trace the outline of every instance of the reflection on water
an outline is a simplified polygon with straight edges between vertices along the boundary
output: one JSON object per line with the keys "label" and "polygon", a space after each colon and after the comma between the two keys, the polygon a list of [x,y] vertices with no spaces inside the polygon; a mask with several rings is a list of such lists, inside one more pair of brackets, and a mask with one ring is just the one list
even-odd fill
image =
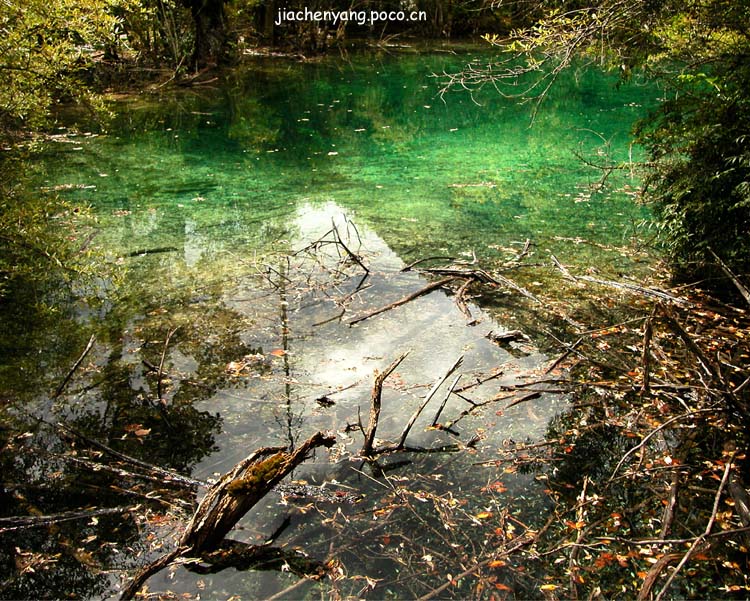
{"label": "reflection on water", "polygon": [[[438,290],[353,326],[346,321],[419,290],[429,281],[417,272],[400,272],[406,262],[433,255],[492,267],[517,252],[529,238],[537,261],[554,252],[566,263],[634,272],[630,253],[620,253],[646,212],[632,202],[628,177],[613,177],[610,188],[589,188],[600,176],[573,158],[573,151],[605,160],[628,159],[626,130],[653,92],[633,87],[615,91],[609,78],[587,70],[561,82],[532,129],[525,108],[489,93],[477,99],[451,94],[441,102],[430,74],[461,65],[473,57],[441,54],[392,58],[371,56],[309,64],[261,63],[227,76],[221,87],[190,91],[154,104],[136,99],[117,107],[117,118],[106,135],[59,137],[36,167],[39,184],[94,206],[100,225],[95,241],[123,270],[125,283],[93,312],[74,305],[28,339],[22,352],[3,358],[11,367],[0,387],[8,400],[3,471],[11,485],[4,492],[4,515],[53,513],[97,504],[140,509],[53,532],[41,527],[21,545],[0,532],[5,594],[22,597],[32,590],[92,597],[112,594],[119,572],[168,546],[198,492],[179,493],[129,473],[92,473],[90,461],[101,459],[86,442],[33,419],[64,420],[80,433],[129,455],[203,479],[211,479],[260,446],[295,444],[320,428],[337,432],[338,446],[298,469],[293,478],[363,495],[358,504],[334,506],[271,496],[247,517],[236,537],[258,544],[272,536],[287,549],[299,547],[316,559],[338,562],[343,578],[338,594],[414,597],[427,591],[513,529],[509,517],[532,525],[545,517],[544,485],[532,475],[481,467],[510,443],[540,440],[566,399],[549,392],[510,407],[515,397],[481,406],[511,385],[540,377],[550,362],[530,340],[497,345],[486,334],[516,328],[520,298],[509,295],[499,308],[470,302],[473,326],[456,305],[453,293]],[[450,395],[439,421],[451,429],[431,428],[439,400],[429,405],[410,433],[409,444],[428,448],[459,444],[460,453],[409,453],[368,464],[355,458],[363,442],[356,425],[367,420],[374,374],[407,349],[412,352],[386,382],[377,437],[393,442],[434,382],[462,355],[460,395]],[[260,599],[294,583],[283,571],[198,575],[180,568],[154,578],[150,589]],[[53,393],[93,333],[96,341],[60,396]],[[543,274],[520,271],[513,275],[532,291],[549,285]],[[369,274],[330,239],[332,229],[369,270]],[[17,555],[37,562],[33,571],[18,569]],[[488,374],[497,376],[481,385],[469,386]]]}

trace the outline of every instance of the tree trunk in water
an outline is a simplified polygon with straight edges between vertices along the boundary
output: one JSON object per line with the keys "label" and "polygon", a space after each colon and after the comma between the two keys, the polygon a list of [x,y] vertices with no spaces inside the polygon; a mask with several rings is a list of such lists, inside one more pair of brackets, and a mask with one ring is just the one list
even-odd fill
{"label": "tree trunk in water", "polygon": [[225,10],[225,0],[184,0],[186,6],[190,8],[195,28],[195,35],[194,50],[192,58],[192,64],[197,69],[219,64],[227,61],[227,22]]}

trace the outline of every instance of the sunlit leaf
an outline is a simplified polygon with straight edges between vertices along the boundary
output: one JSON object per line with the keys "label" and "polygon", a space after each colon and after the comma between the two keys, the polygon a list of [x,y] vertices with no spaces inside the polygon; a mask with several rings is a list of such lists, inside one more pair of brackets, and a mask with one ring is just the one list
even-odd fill
{"label": "sunlit leaf", "polygon": [[495,583],[495,588],[499,590],[511,592],[513,589],[504,584],[500,583]]}
{"label": "sunlit leaf", "polygon": [[560,587],[559,586],[554,584],[545,584],[540,587],[540,590],[545,591],[553,591]]}

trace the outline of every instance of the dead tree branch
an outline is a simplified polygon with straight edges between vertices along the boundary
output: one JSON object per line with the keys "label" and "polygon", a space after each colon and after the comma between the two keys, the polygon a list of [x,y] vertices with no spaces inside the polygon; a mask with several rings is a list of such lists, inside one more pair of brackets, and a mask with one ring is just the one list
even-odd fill
{"label": "dead tree branch", "polygon": [[404,448],[405,442],[410,430],[423,410],[427,405],[440,387],[455,370],[459,368],[463,361],[463,356],[462,354],[447,371],[444,375],[437,380],[418,409],[413,414],[404,428],[397,443],[396,450],[400,450]]}
{"label": "dead tree branch", "polygon": [[226,536],[243,516],[292,470],[309,457],[314,449],[321,446],[330,447],[335,443],[335,436],[319,432],[308,439],[295,451],[285,452],[283,447],[261,448],[240,462],[209,489],[187,525],[176,549],[143,568],[122,592],[121,600],[132,599],[147,579],[179,557],[199,557],[220,547]]}
{"label": "dead tree branch", "polygon": [[361,453],[363,456],[371,456],[374,452],[373,445],[381,408],[382,387],[385,380],[400,364],[410,352],[408,351],[401,355],[395,360],[382,372],[376,376],[372,391],[370,412],[368,425],[365,434],[365,438]]}
{"label": "dead tree branch", "polygon": [[593,283],[640,295],[670,302],[683,306],[693,306],[690,302],[658,289],[639,286],[632,284],[601,279],[588,276],[577,276],[572,274],[567,268],[563,266],[555,256],[551,255],[553,263],[565,278],[575,282],[582,281]]}
{"label": "dead tree branch", "polygon": [[351,326],[405,304],[436,289],[441,288],[455,279],[454,277],[447,277],[427,285],[417,291],[410,294],[390,304],[369,312],[361,316],[352,319],[345,323]]}
{"label": "dead tree branch", "polygon": [[96,339],[95,334],[92,334],[86,346],[83,351],[69,371],[66,376],[58,387],[55,392],[54,398],[59,397],[72,376],[79,367],[87,355],[93,347]]}

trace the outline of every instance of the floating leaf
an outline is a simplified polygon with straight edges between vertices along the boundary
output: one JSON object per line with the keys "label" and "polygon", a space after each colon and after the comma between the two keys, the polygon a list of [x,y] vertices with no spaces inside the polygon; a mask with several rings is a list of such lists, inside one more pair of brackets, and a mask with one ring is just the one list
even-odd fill
{"label": "floating leaf", "polygon": [[495,588],[499,590],[511,592],[513,589],[504,584],[500,583],[495,583]]}
{"label": "floating leaf", "polygon": [[559,585],[551,584],[545,584],[540,587],[540,590],[545,591],[553,591],[560,587],[557,586]]}

